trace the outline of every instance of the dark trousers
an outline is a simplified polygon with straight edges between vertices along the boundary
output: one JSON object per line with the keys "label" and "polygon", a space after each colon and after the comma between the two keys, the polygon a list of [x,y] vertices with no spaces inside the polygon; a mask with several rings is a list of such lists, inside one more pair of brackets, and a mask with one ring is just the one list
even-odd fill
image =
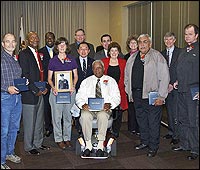
{"label": "dark trousers", "polygon": [[119,134],[122,122],[122,115],[123,111],[121,110],[119,106],[118,107],[112,110],[113,121],[112,126],[112,133],[115,137],[119,137]]}
{"label": "dark trousers", "polygon": [[142,89],[140,90],[134,90],[133,93],[134,104],[136,113],[136,117],[139,127],[140,133],[140,137],[141,143],[148,145],[151,150],[156,150],[159,148],[160,136],[160,129],[162,113],[162,106],[158,106],[150,105],[149,106],[148,99],[142,99]]}
{"label": "dark trousers", "polygon": [[43,96],[44,102],[44,116],[45,126],[45,130],[48,131],[53,132],[52,118],[51,111],[51,107],[49,103],[49,98],[50,90],[48,90],[47,94]]}
{"label": "dark trousers", "polygon": [[198,101],[196,100],[192,100],[192,97],[190,92],[185,92],[187,93],[178,93],[178,119],[180,130],[180,137],[179,135],[180,142],[180,146],[184,148],[186,150],[191,150],[191,153],[194,153],[199,154],[199,114]]}
{"label": "dark trousers", "polygon": [[128,102],[128,131],[132,132],[134,132],[132,131],[139,132],[139,128],[136,118],[136,116],[134,104],[133,102]]}
{"label": "dark trousers", "polygon": [[168,123],[168,134],[173,136],[171,137],[174,139],[178,139],[179,134],[178,130],[177,115],[177,100],[178,94],[177,90],[173,90],[172,92],[168,94],[168,96],[166,100],[167,115]]}

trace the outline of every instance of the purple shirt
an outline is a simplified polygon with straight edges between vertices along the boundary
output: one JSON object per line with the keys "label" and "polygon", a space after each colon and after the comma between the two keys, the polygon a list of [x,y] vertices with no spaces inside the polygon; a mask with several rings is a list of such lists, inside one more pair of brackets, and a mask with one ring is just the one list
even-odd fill
{"label": "purple shirt", "polygon": [[[54,72],[57,71],[73,71],[71,70],[76,69],[78,68],[75,58],[71,57],[73,56],[68,55],[66,56],[67,58],[63,64],[58,57],[58,55],[55,55],[54,57],[50,59],[48,67],[48,70],[50,70]],[[53,79],[51,80],[54,80],[54,76]]]}

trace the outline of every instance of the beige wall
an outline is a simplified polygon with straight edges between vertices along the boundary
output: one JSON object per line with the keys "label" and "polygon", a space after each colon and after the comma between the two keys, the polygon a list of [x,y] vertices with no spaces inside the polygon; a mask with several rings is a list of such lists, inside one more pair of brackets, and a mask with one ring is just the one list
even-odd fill
{"label": "beige wall", "polygon": [[86,1],[86,35],[87,41],[93,43],[95,47],[99,45],[100,43],[100,39],[101,35],[107,33],[111,34],[113,41],[117,41],[121,46],[122,47],[122,51],[125,55],[126,52],[125,47],[126,40],[128,35],[128,11],[126,6],[133,3],[138,2],[136,1]]}
{"label": "beige wall", "polygon": [[96,50],[96,46],[100,45],[100,38],[102,34],[109,33],[109,1],[86,1],[86,38],[88,42],[92,43],[95,47]]}

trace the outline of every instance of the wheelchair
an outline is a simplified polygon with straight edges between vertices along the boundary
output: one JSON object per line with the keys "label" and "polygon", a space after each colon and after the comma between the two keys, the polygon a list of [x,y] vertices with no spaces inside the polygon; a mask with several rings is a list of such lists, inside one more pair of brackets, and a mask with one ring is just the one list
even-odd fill
{"label": "wheelchair", "polygon": [[[108,121],[107,133],[106,138],[104,142],[104,151],[108,153],[108,156],[101,159],[104,159],[112,156],[116,156],[117,152],[116,147],[116,141],[112,135],[111,134],[111,129],[113,121],[114,120],[112,116],[111,115]],[[92,147],[93,152],[91,158],[94,158],[95,160],[95,156],[97,159],[95,152],[96,154],[98,141],[97,138],[98,130],[97,123],[97,119],[93,119],[92,126],[92,135],[91,140],[93,148]],[[84,138],[81,134],[76,141],[76,155],[81,155],[82,151],[83,153],[86,147]],[[88,158],[90,158],[89,156]]]}

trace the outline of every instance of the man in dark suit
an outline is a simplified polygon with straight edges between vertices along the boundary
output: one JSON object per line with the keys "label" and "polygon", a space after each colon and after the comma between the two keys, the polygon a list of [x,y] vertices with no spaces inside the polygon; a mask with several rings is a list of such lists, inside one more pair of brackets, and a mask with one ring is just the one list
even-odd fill
{"label": "man in dark suit", "polygon": [[[101,36],[101,44],[103,48],[104,49],[102,49],[95,53],[94,59],[97,60],[102,60],[100,59],[107,57],[108,59],[108,55],[107,53],[109,44],[112,42],[112,38],[111,35],[107,34],[105,34]],[[119,56],[119,57],[123,58],[124,56],[120,51]]]}
{"label": "man in dark suit", "polygon": [[27,78],[29,82],[28,86],[29,90],[24,92],[22,92],[22,112],[24,132],[24,150],[30,154],[34,155],[38,155],[41,153],[36,149],[40,149],[44,150],[49,149],[49,147],[42,145],[43,141],[43,137],[44,111],[44,104],[43,97],[47,92],[47,88],[43,91],[42,91],[37,87],[35,86],[34,82],[43,81],[43,70],[40,57],[37,51],[37,50],[39,43],[39,38],[37,33],[32,31],[27,34],[27,39],[28,45],[26,49],[22,50],[19,54],[19,63],[22,69],[22,77],[23,77]]}
{"label": "man in dark suit", "polygon": [[[82,29],[77,29],[75,32],[75,38],[74,36],[75,40],[75,43],[70,44],[70,54],[74,57],[76,58],[79,57],[79,54],[77,50],[78,49],[78,45],[82,42],[84,42],[86,40],[85,31]],[[88,43],[90,50],[90,51],[88,55],[89,57],[94,58],[95,51],[94,49],[94,45],[89,43]]]}
{"label": "man in dark suit", "polygon": [[[78,49],[79,57],[76,58],[76,60],[78,67],[78,82],[76,84],[76,92],[77,92],[79,88],[82,81],[86,78],[92,75],[93,75],[92,64],[94,60],[94,59],[88,56],[88,55],[90,51],[89,44],[87,42],[83,42],[78,45]],[[77,117],[76,119],[75,117],[76,124],[76,128],[80,136],[82,134],[81,127],[79,121],[79,117]],[[86,71],[84,67],[84,62],[85,62],[86,67]]]}
{"label": "man in dark suit", "polygon": [[161,52],[161,53],[165,58],[167,62],[169,68],[170,78],[170,82],[168,87],[168,91],[169,93],[166,99],[167,116],[168,120],[168,134],[163,137],[165,139],[172,139],[170,143],[171,144],[176,144],[179,142],[178,135],[177,108],[177,97],[178,93],[176,88],[175,90],[173,87],[173,85],[177,79],[176,76],[176,69],[178,58],[180,52],[180,48],[179,48],[174,45],[176,41],[176,37],[174,33],[172,32],[167,32],[164,37],[164,44],[165,42],[166,49]]}
{"label": "man in dark suit", "polygon": [[49,61],[52,57],[56,55],[55,51],[54,50],[55,37],[54,33],[50,32],[47,32],[45,35],[45,43],[46,45],[37,51],[39,52],[41,56],[43,56],[42,60],[42,64],[44,72],[44,81],[46,81],[47,82],[46,86],[48,90],[48,91],[44,96],[43,94],[44,100],[44,111],[45,129],[46,130],[45,134],[46,138],[47,136],[48,138],[53,131],[52,119],[51,112],[51,108],[49,103],[49,99],[50,89],[51,89],[48,83],[48,68]]}

